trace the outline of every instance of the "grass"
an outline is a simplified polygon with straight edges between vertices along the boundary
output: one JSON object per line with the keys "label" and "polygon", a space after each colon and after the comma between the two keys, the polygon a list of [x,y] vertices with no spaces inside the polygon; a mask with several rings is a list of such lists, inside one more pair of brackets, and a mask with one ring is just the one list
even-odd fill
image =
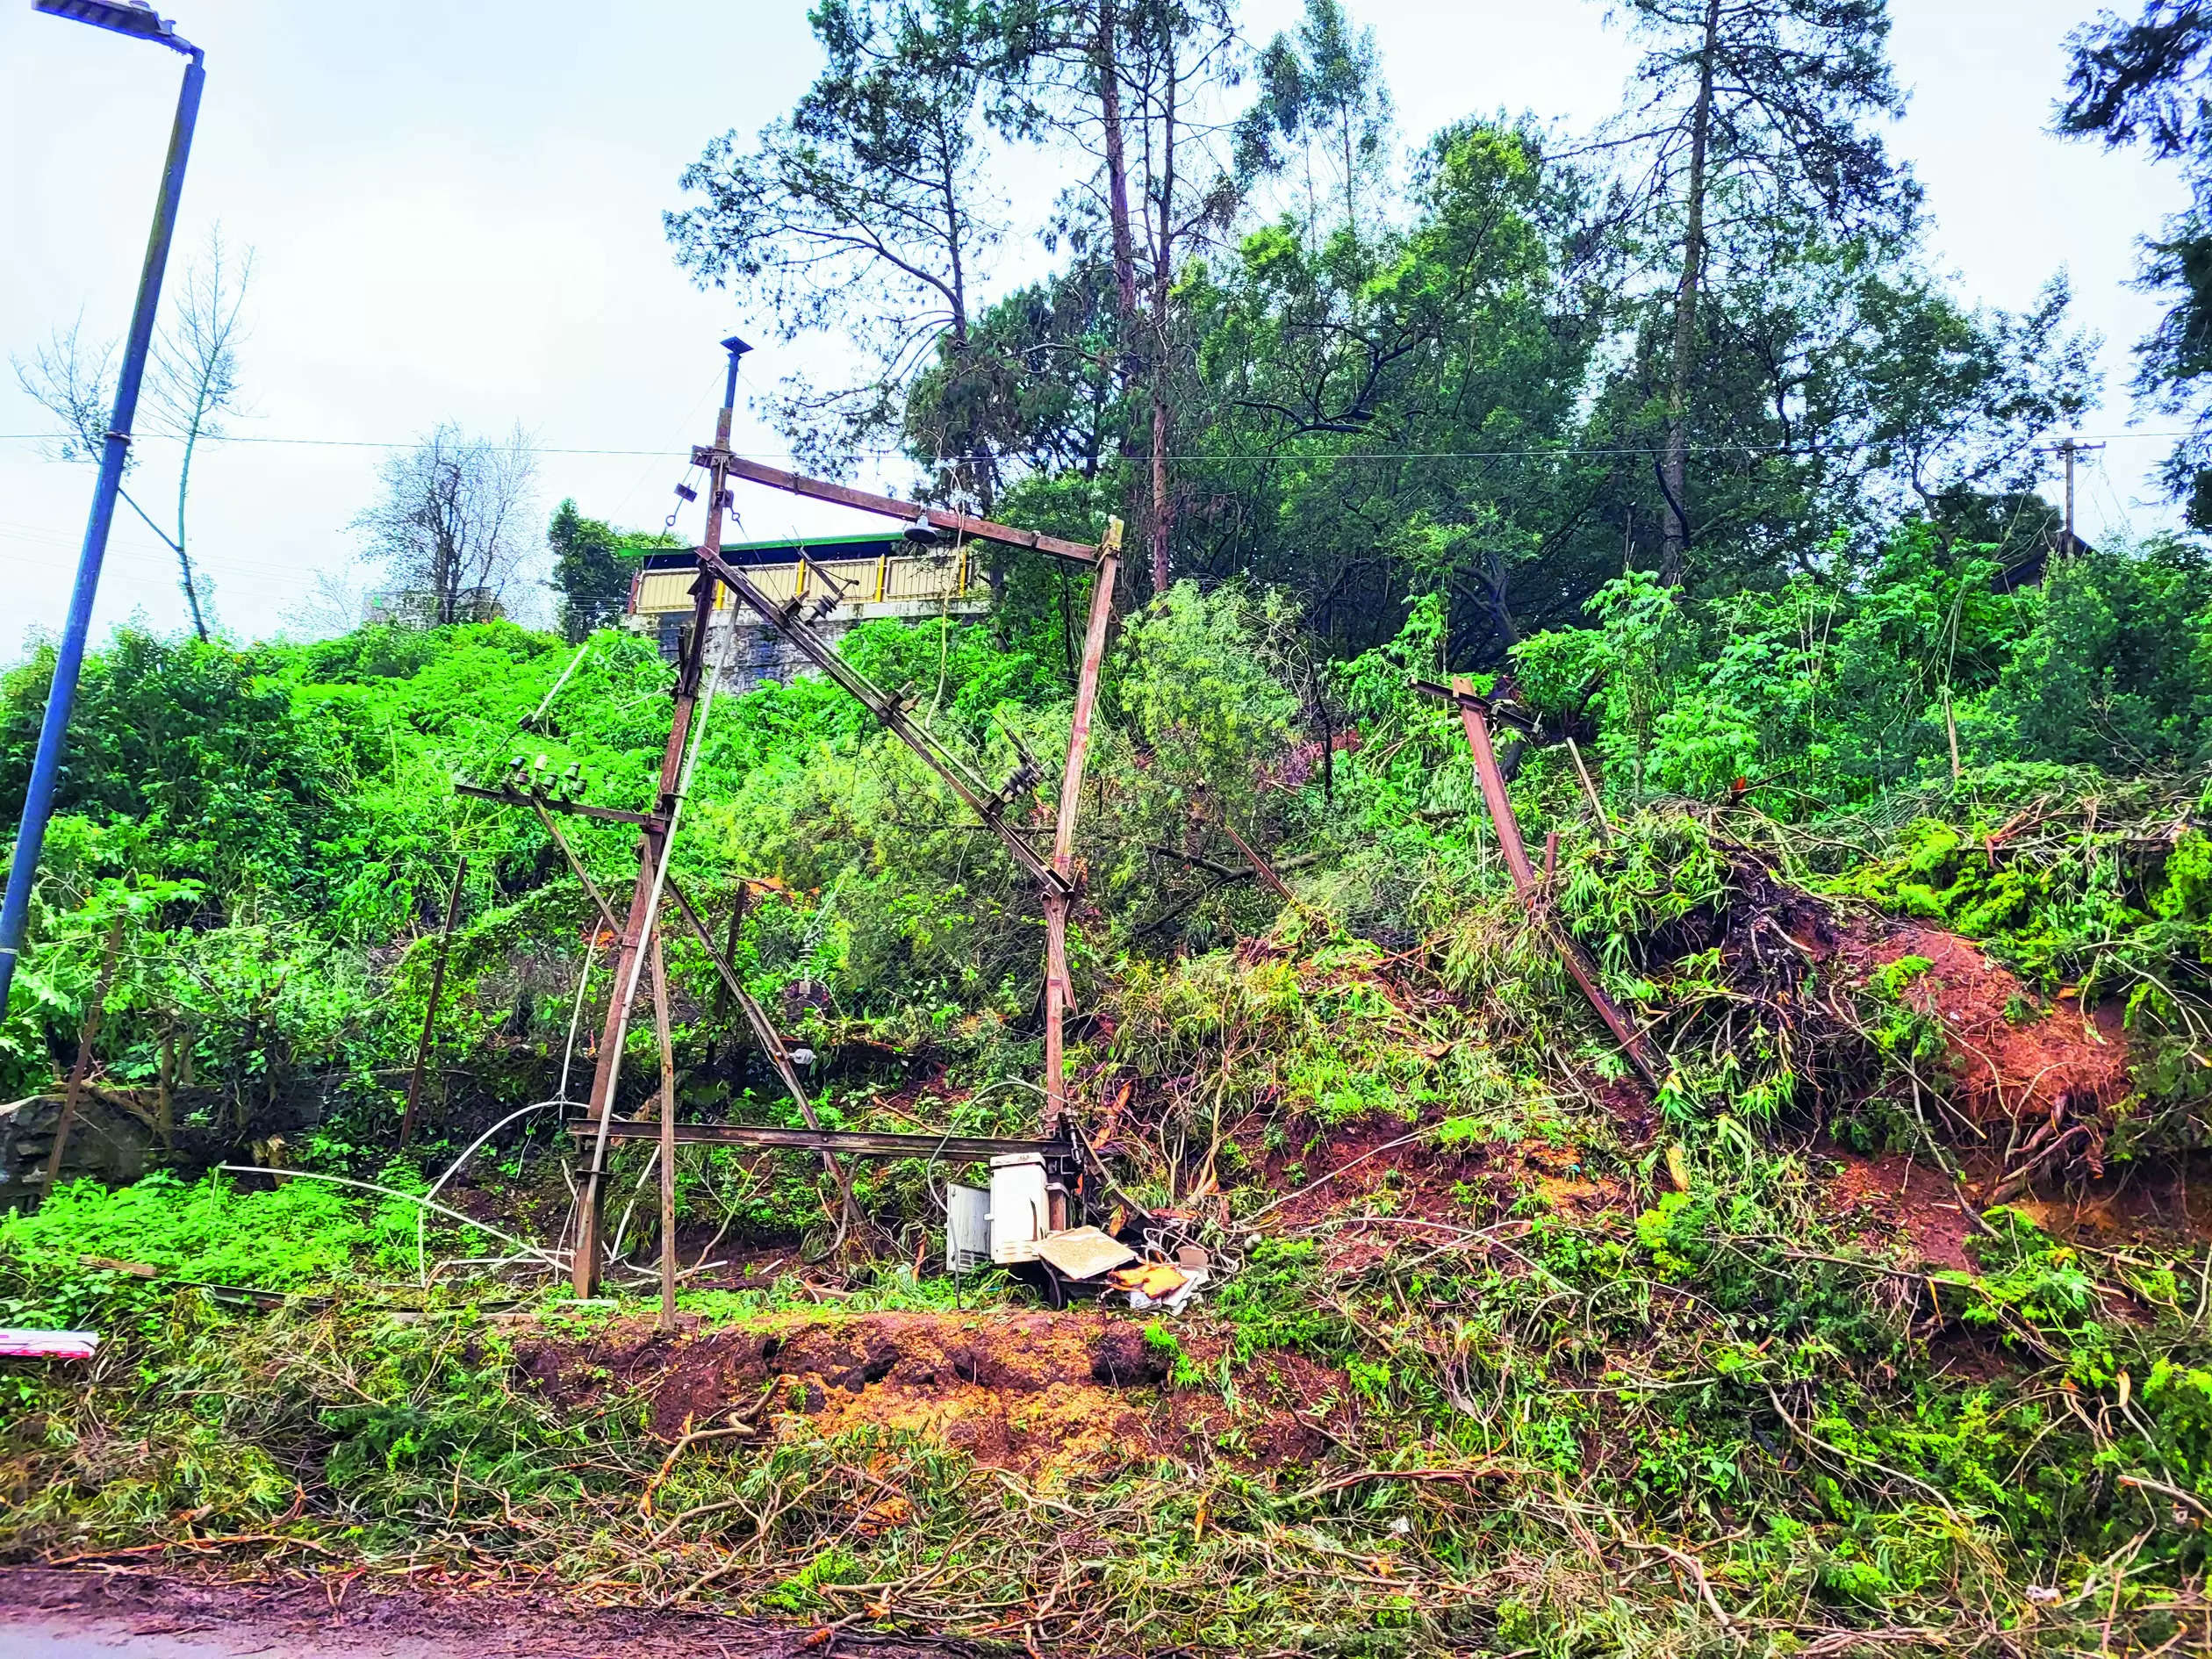
{"label": "grass", "polygon": [[[1846,1633],[1878,1631],[1885,1646],[2093,1648],[2108,1619],[2115,1641],[2155,1647],[2201,1618],[2202,1532],[2145,1481],[2187,1492],[2212,1460],[2212,1374],[2202,1310],[2174,1278],[2168,1302],[2114,1325],[2086,1315],[2118,1288],[2024,1224],[2004,1226],[1979,1272],[1922,1283],[1834,1232],[1803,1160],[1722,1140],[1692,1149],[1689,1187],[1633,1216],[1507,1217],[1438,1260],[1427,1241],[1340,1275],[1313,1240],[1261,1241],[1208,1316],[1146,1339],[1174,1350],[1170,1414],[1212,1411],[1297,1354],[1327,1367],[1358,1418],[1351,1440],[1306,1467],[1240,1454],[1233,1441],[1196,1461],[1133,1456],[1045,1491],[927,1440],[878,1430],[820,1435],[805,1416],[774,1412],[759,1437],[710,1441],[672,1459],[621,1390],[582,1411],[537,1397],[516,1365],[516,1343],[576,1339],[614,1315],[556,1304],[534,1328],[438,1288],[397,1318],[348,1284],[341,1268],[311,1281],[304,1263],[369,1259],[371,1220],[356,1211],[331,1223],[298,1272],[336,1300],[244,1316],[189,1291],[111,1286],[144,1298],[86,1379],[18,1369],[1,1440],[10,1557],[98,1558],[168,1539],[304,1570],[542,1571],[592,1596],[1005,1640],[1046,1650],[1685,1654],[1706,1648],[1842,1650]],[[32,1291],[47,1267],[91,1239],[114,1242],[99,1204],[55,1204],[40,1225],[11,1224],[0,1263],[10,1295]],[[142,1189],[132,1204],[181,1213],[165,1236],[228,1248],[209,1217],[309,1213],[291,1193]],[[718,1324],[776,1325],[803,1305],[794,1285],[693,1295],[686,1306]],[[955,1305],[944,1280],[882,1272],[832,1311],[873,1312]],[[1938,1356],[1944,1341],[1986,1341],[1998,1365],[1964,1382]],[[1226,1345],[1218,1370],[1190,1356],[1211,1332]],[[2031,1584],[2063,1586],[2056,1607],[2031,1601]]]}
{"label": "grass", "polygon": [[[2202,1633],[2212,1476],[2212,1295],[2201,1245],[2147,1236],[2108,1250],[2053,1237],[2024,1210],[1991,1210],[1962,1268],[1928,1271],[1835,1203],[1831,1150],[1785,1102],[1779,1051],[1734,1050],[1728,1031],[1800,1002],[1752,998],[1712,946],[1659,948],[1735,891],[1719,829],[1691,826],[1624,825],[1617,860],[1571,848],[1561,900],[1627,994],[1643,983],[1687,1074],[1672,1118],[1641,1146],[1591,1084],[1587,1016],[1512,936],[1508,900],[1483,900],[1404,966],[1313,930],[1131,975],[1114,1023],[1084,1056],[1093,1099],[1127,1081],[1141,1105],[1117,1153],[1138,1189],[1230,1202],[1208,1239],[1234,1267],[1189,1317],[1142,1328],[1168,1380],[1133,1397],[1150,1421],[1192,1430],[1166,1455],[1148,1442],[1043,1486],[925,1437],[871,1426],[831,1435],[772,1390],[744,1432],[684,1445],[655,1435],[643,1395],[620,1385],[559,1409],[532,1382],[523,1344],[585,1345],[650,1304],[489,1311],[512,1288],[439,1282],[396,1313],[371,1282],[398,1224],[412,1267],[413,1219],[307,1181],[253,1194],[219,1181],[66,1191],[37,1216],[0,1223],[0,1295],[11,1308],[111,1332],[89,1375],[18,1367],[0,1375],[0,1553],[97,1562],[153,1544],[291,1569],[510,1575],[601,1601],[715,1608],[1077,1655],[1212,1652],[1660,1659],[1705,1653],[2179,1653]],[[828,1282],[819,1271],[743,1289],[686,1291],[681,1306],[725,1332],[918,1311],[988,1317],[1031,1305],[995,1274],[958,1286],[908,1261]],[[1926,961],[1907,959],[1866,992],[1865,1066],[1920,1065],[1938,1036],[1908,998]],[[82,1268],[83,1253],[155,1260],[184,1276],[328,1289],[331,1302],[246,1315],[190,1291]],[[1347,1126],[1373,1144],[1406,1138],[1387,1163],[1269,1212],[1288,1167],[1335,1169]],[[689,1169],[699,1218],[717,1224],[762,1200],[748,1164]],[[1574,1168],[1589,1203],[1534,1203],[1526,1157]],[[1472,1174],[1447,1215],[1415,1202],[1420,1180],[1443,1164]]]}

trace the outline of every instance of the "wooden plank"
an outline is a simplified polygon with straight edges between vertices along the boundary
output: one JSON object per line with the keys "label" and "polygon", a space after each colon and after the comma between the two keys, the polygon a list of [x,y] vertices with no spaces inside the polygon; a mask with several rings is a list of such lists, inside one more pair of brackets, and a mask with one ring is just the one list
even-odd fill
{"label": "wooden plank", "polygon": [[[728,475],[787,492],[910,522],[922,514],[936,528],[971,538],[1023,548],[1079,563],[1095,564],[1101,555],[1099,547],[853,488],[782,470],[732,455],[726,459]],[[692,456],[695,465],[711,466],[715,451],[695,446]]]}
{"label": "wooden plank", "polygon": [[[1071,1149],[1067,1143],[1055,1140],[847,1131],[827,1131],[720,1124],[677,1124],[672,1128],[677,1144],[728,1145],[755,1148],[889,1158],[919,1158],[939,1160],[977,1161],[1002,1155],[1066,1155]],[[655,1139],[661,1135],[660,1123],[652,1119],[614,1119],[607,1128],[609,1139]],[[580,1138],[596,1134],[597,1124],[578,1119],[568,1124],[569,1132]]]}

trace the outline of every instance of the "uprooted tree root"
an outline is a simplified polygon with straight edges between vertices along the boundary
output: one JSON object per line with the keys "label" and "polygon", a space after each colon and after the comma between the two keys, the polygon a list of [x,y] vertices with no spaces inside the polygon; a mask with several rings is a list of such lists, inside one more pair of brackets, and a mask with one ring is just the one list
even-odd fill
{"label": "uprooted tree root", "polygon": [[[2113,1114],[2129,1095],[2129,1046],[2116,1006],[2084,1009],[2071,990],[2045,1002],[1972,941],[1934,925],[1880,916],[1865,905],[1817,894],[1781,874],[1776,858],[1706,827],[1702,833],[1717,869],[1710,891],[1642,932],[1622,937],[1619,958],[1660,988],[1651,1029],[1674,1072],[1662,1095],[1691,1066],[1747,1090],[1756,1106],[1797,1107],[1827,1125],[1885,1105],[1928,1142],[1972,1164],[1982,1179],[1980,1207],[2007,1201],[2041,1179],[2101,1175]],[[1745,1055],[1761,1059],[1756,1075],[1746,1075]]]}

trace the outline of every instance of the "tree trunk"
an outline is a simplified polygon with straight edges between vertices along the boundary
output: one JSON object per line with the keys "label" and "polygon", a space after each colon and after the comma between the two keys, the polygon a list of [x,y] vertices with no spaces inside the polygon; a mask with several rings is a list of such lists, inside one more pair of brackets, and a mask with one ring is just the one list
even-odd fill
{"label": "tree trunk", "polygon": [[1151,512],[1149,517],[1149,549],[1153,591],[1155,597],[1165,592],[1169,585],[1169,541],[1172,506],[1167,470],[1167,438],[1170,419],[1164,383],[1165,363],[1155,364],[1152,387],[1151,435]]}
{"label": "tree trunk", "polygon": [[1691,152],[1683,261],[1675,311],[1672,370],[1669,387],[1667,430],[1661,476],[1666,516],[1663,543],[1661,580],[1670,587],[1681,585],[1689,536],[1686,500],[1686,461],[1690,382],[1695,366],[1697,309],[1702,276],[1706,158],[1710,133],[1715,55],[1720,0],[1708,0],[1704,40],[1699,56],[1699,90],[1691,115]]}
{"label": "tree trunk", "polygon": [[1151,572],[1154,596],[1166,592],[1170,579],[1169,556],[1173,502],[1168,475],[1168,440],[1171,426],[1168,379],[1171,370],[1170,312],[1175,250],[1176,157],[1179,77],[1172,60],[1167,73],[1160,122],[1160,172],[1153,210],[1157,214],[1156,235],[1153,240],[1152,314],[1148,320],[1151,353],[1151,508],[1149,532]]}
{"label": "tree trunk", "polygon": [[1100,0],[1095,59],[1101,103],[1102,144],[1105,157],[1111,253],[1118,300],[1124,329],[1138,313],[1138,302],[1117,61],[1117,19],[1114,0]]}

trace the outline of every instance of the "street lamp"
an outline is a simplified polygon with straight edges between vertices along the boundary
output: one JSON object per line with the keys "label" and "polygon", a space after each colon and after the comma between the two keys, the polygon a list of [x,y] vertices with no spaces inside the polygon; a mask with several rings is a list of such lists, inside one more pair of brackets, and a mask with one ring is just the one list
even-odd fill
{"label": "street lamp", "polygon": [[127,452],[205,79],[203,54],[143,0],[34,0],[34,10],[162,45],[188,56],[159,194],[87,528],[0,909],[0,1017],[4,1017],[11,981],[26,932],[32,888],[47,823],[102,566]]}

